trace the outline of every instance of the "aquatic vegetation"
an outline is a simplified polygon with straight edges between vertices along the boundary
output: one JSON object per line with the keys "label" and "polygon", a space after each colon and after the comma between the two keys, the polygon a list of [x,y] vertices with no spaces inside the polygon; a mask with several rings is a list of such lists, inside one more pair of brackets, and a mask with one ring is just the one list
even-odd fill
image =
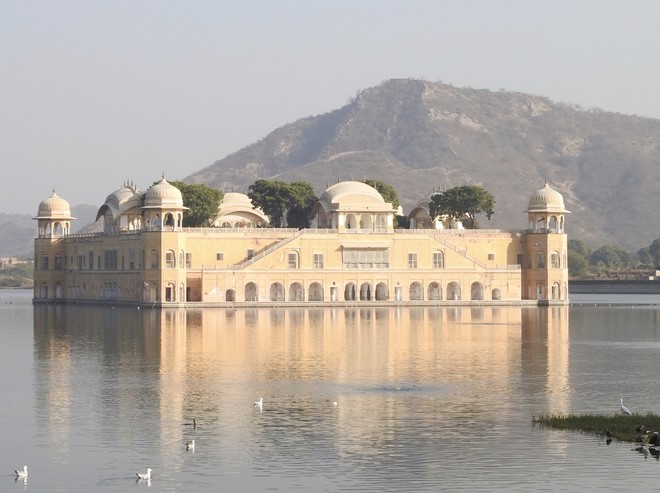
{"label": "aquatic vegetation", "polygon": [[660,415],[649,413],[645,415],[634,413],[632,415],[616,414],[609,415],[585,414],[544,413],[537,416],[532,416],[532,425],[537,426],[576,431],[607,437],[626,442],[636,442],[642,437],[653,434],[653,432],[660,432]]}

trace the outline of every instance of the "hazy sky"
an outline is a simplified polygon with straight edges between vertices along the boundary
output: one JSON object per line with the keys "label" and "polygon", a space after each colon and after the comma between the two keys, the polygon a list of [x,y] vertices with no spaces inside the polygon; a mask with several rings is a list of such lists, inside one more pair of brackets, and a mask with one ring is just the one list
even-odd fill
{"label": "hazy sky", "polygon": [[281,125],[341,107],[358,91],[391,78],[419,78],[470,87],[519,91],[604,110],[660,118],[660,1],[647,1],[413,0],[331,0],[230,1],[110,0],[48,1],[0,0],[0,160],[4,177],[0,185],[0,212],[36,213],[39,202],[54,190],[72,204],[102,205],[106,196],[130,179],[144,190],[164,173],[168,179],[180,179],[267,135]]}

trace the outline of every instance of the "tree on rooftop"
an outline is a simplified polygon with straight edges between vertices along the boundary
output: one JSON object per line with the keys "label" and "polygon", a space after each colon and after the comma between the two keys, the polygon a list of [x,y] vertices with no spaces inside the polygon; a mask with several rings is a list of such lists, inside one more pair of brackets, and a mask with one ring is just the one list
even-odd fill
{"label": "tree on rooftop", "polygon": [[431,217],[446,216],[450,225],[456,221],[462,221],[465,227],[471,229],[478,228],[478,223],[476,217],[477,214],[484,213],[489,220],[494,212],[493,208],[495,201],[494,197],[483,187],[476,185],[465,185],[457,187],[451,188],[439,193],[432,195],[430,205],[430,213]]}
{"label": "tree on rooftop", "polygon": [[184,212],[183,226],[188,227],[196,227],[207,226],[209,223],[217,214],[224,194],[220,191],[204,184],[188,184],[178,181],[169,182],[181,191],[184,205],[190,209]]}

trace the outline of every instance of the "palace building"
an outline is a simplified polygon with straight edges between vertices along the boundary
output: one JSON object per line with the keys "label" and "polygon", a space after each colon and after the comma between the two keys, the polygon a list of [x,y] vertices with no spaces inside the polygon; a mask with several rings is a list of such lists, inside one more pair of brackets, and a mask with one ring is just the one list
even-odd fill
{"label": "palace building", "polygon": [[563,197],[547,184],[531,195],[528,206],[528,228],[515,231],[480,229],[445,228],[441,220],[429,216],[429,201],[422,200],[409,215],[412,229],[394,229],[396,210],[372,186],[356,181],[339,182],[327,188],[313,208],[310,229],[268,228],[268,217],[253,206],[246,194],[226,193],[210,228],[186,228],[181,225],[187,210],[179,190],[163,178],[143,192],[130,182],[108,196],[97,214],[98,232],[71,233],[72,216],[68,202],[54,193],[40,203],[37,216],[38,232],[35,242],[34,303],[101,303],[167,306],[254,306],[395,304],[400,305],[485,304],[565,304],[568,300],[567,241],[564,226],[566,214]]}

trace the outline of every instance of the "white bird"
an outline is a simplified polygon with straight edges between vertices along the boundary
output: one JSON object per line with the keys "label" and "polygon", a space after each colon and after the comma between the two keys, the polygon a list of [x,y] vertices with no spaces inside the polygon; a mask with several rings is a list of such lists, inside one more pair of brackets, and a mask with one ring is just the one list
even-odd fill
{"label": "white bird", "polygon": [[620,402],[621,410],[624,415],[632,416],[632,414],[630,410],[623,404],[623,399],[621,395],[620,397]]}
{"label": "white bird", "polygon": [[137,473],[137,475],[138,479],[149,480],[151,479],[151,474],[152,470],[151,468],[147,468],[147,472],[145,473]]}
{"label": "white bird", "polygon": [[25,464],[23,470],[15,470],[15,475],[16,473],[17,478],[27,478],[28,474],[28,469],[26,465]]}
{"label": "white bird", "polygon": [[195,447],[195,441],[194,439],[189,442],[186,443],[186,450],[195,452],[194,451]]}
{"label": "white bird", "polygon": [[263,398],[261,397],[260,396],[259,400],[254,402],[254,406],[260,410],[264,409],[263,408]]}

